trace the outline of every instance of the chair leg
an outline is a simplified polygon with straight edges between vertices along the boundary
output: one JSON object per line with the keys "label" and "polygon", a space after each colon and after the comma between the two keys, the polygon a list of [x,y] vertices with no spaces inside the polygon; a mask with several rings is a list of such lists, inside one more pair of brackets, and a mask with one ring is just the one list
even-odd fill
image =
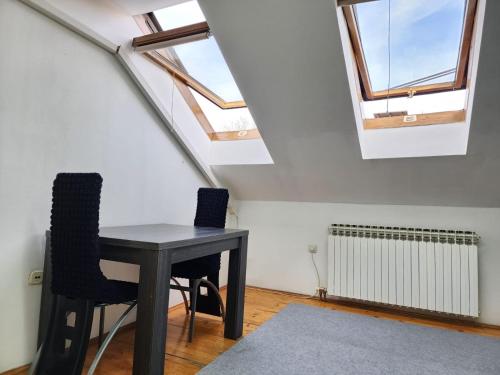
{"label": "chair leg", "polygon": [[200,283],[201,283],[201,279],[195,279],[197,280],[193,280],[193,284],[192,288],[190,305],[191,309],[191,313],[189,327],[188,338],[188,342],[190,342],[191,344],[194,334],[194,324],[195,320],[196,306],[199,289]]}
{"label": "chair leg", "polygon": [[42,343],[39,348],[33,360],[29,370],[28,375],[35,375],[37,372],[39,362],[41,353],[43,349],[43,343]]}
{"label": "chair leg", "polygon": [[225,322],[225,310],[223,301],[218,289],[211,281],[204,279],[200,279],[200,283],[203,284],[204,284],[211,288],[217,297],[221,309],[221,313],[222,321]]}
{"label": "chair leg", "polygon": [[[46,335],[34,361],[30,369],[30,374],[38,375],[51,374],[61,374],[74,375],[81,374],[89,340],[93,317],[94,307],[94,301],[68,298],[60,295],[55,295],[53,300],[50,319]],[[74,323],[68,323],[68,316],[73,313],[75,314]]]}
{"label": "chair leg", "polygon": [[133,302],[126,310],[114,324],[111,328],[108,334],[97,352],[95,357],[90,366],[88,371],[88,375],[92,375],[95,371],[98,364],[107,347],[114,336],[132,309],[136,306],[137,302]]}
{"label": "chair leg", "polygon": [[[189,315],[189,307],[188,302],[185,291],[181,289],[179,289],[182,295],[184,303],[186,314],[187,315]],[[181,285],[176,279],[172,277],[171,279],[177,286],[181,287]]]}
{"label": "chair leg", "polygon": [[103,342],[104,327],[105,319],[105,306],[103,305],[104,306],[100,306],[99,326],[98,345],[98,347],[101,347]]}

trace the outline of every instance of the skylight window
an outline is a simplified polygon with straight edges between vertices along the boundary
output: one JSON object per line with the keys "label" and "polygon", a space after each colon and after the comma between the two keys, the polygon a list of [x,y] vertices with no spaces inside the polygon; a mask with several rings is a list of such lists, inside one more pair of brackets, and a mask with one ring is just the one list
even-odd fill
{"label": "skylight window", "polygon": [[465,121],[468,93],[467,81],[470,54],[477,0],[367,0],[362,2],[343,0],[343,9],[357,71],[361,111],[365,122],[365,129],[406,126],[439,124]]}
{"label": "skylight window", "polygon": [[138,50],[144,52],[147,57],[165,69],[175,77],[180,91],[211,140],[235,140],[260,138],[260,134],[218,45],[214,37],[210,34],[210,30],[202,11],[196,1],[190,1],[156,11],[144,16],[153,34],[147,35],[134,39],[134,47]]}

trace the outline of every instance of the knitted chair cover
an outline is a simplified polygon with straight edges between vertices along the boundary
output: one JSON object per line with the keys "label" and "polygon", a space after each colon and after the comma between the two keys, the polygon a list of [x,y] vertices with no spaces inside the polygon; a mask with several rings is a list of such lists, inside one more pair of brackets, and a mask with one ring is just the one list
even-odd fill
{"label": "knitted chair cover", "polygon": [[66,297],[87,299],[105,303],[119,303],[137,299],[137,285],[129,282],[109,280],[102,274],[99,263],[100,259],[99,238],[99,216],[100,196],[102,185],[102,177],[97,173],[59,173],[54,181],[51,220],[51,232],[52,292]]}
{"label": "knitted chair cover", "polygon": [[[198,189],[198,197],[196,214],[194,222],[194,226],[202,227],[225,228],[226,216],[229,194],[227,189],[205,188]],[[197,279],[219,272],[221,255],[216,254],[201,258],[174,264],[172,268],[172,276],[175,277],[191,279]]]}

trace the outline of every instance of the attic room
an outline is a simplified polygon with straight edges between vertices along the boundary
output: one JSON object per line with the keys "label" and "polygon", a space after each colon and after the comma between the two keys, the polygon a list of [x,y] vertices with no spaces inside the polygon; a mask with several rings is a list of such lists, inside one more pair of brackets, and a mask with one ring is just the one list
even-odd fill
{"label": "attic room", "polygon": [[0,58],[0,375],[245,374],[438,375],[500,375],[500,132],[498,128],[500,83],[500,1],[481,0],[1,0],[0,5],[0,41],[4,48]]}

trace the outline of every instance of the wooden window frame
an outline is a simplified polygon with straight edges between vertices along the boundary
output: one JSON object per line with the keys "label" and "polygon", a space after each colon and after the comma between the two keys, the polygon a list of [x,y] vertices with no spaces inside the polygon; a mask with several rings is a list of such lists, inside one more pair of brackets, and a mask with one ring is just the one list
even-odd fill
{"label": "wooden window frame", "polygon": [[245,101],[237,101],[227,102],[225,101],[205,86],[178,67],[167,57],[157,51],[147,51],[142,54],[151,61],[162,67],[181,81],[187,86],[191,87],[194,90],[220,108],[224,110],[228,109],[247,108]]}
{"label": "wooden window frame", "polygon": [[[408,127],[433,125],[461,123],[465,121],[466,117],[466,110],[459,110],[457,111],[448,111],[414,115],[408,116],[402,115],[385,117],[370,119],[363,119],[363,126],[365,130],[393,128]],[[408,117],[412,118],[412,121],[405,121]]]}
{"label": "wooden window frame", "polygon": [[140,52],[154,50],[168,47],[170,43],[180,40],[185,40],[189,43],[189,39],[208,39],[210,33],[210,29],[207,22],[202,22],[181,27],[163,31],[160,31],[137,37],[133,39],[132,45],[136,51]]}
{"label": "wooden window frame", "polygon": [[363,99],[367,101],[398,97],[405,97],[411,92],[412,95],[418,95],[456,90],[465,88],[467,85],[467,79],[468,65],[472,41],[477,4],[477,0],[467,0],[467,6],[465,14],[464,25],[463,29],[455,80],[454,82],[433,84],[376,91],[372,90],[370,79],[354,12],[353,5],[364,2],[373,1],[377,0],[338,0],[338,5],[341,6],[347,26],[360,81],[360,88]]}
{"label": "wooden window frame", "polygon": [[[262,139],[258,129],[254,129],[239,131],[232,131],[216,132],[213,128],[198,102],[189,89],[189,87],[223,110],[242,108],[247,108],[245,101],[237,101],[227,102],[225,101],[172,62],[175,58],[171,56],[164,50],[160,51],[151,50],[142,53],[146,58],[153,62],[166,71],[172,76],[176,86],[198,121],[200,125],[211,141],[226,141],[243,140]],[[174,34],[161,31],[161,27],[153,12],[134,17],[144,35],[133,39],[133,43],[144,46],[148,43],[157,43],[162,41],[161,38],[166,39],[170,38]],[[158,34],[163,32],[160,39]],[[204,29],[198,28],[203,32]]]}
{"label": "wooden window frame", "polygon": [[366,2],[379,1],[377,0],[337,0],[337,5],[340,7],[346,6],[353,5]]}

